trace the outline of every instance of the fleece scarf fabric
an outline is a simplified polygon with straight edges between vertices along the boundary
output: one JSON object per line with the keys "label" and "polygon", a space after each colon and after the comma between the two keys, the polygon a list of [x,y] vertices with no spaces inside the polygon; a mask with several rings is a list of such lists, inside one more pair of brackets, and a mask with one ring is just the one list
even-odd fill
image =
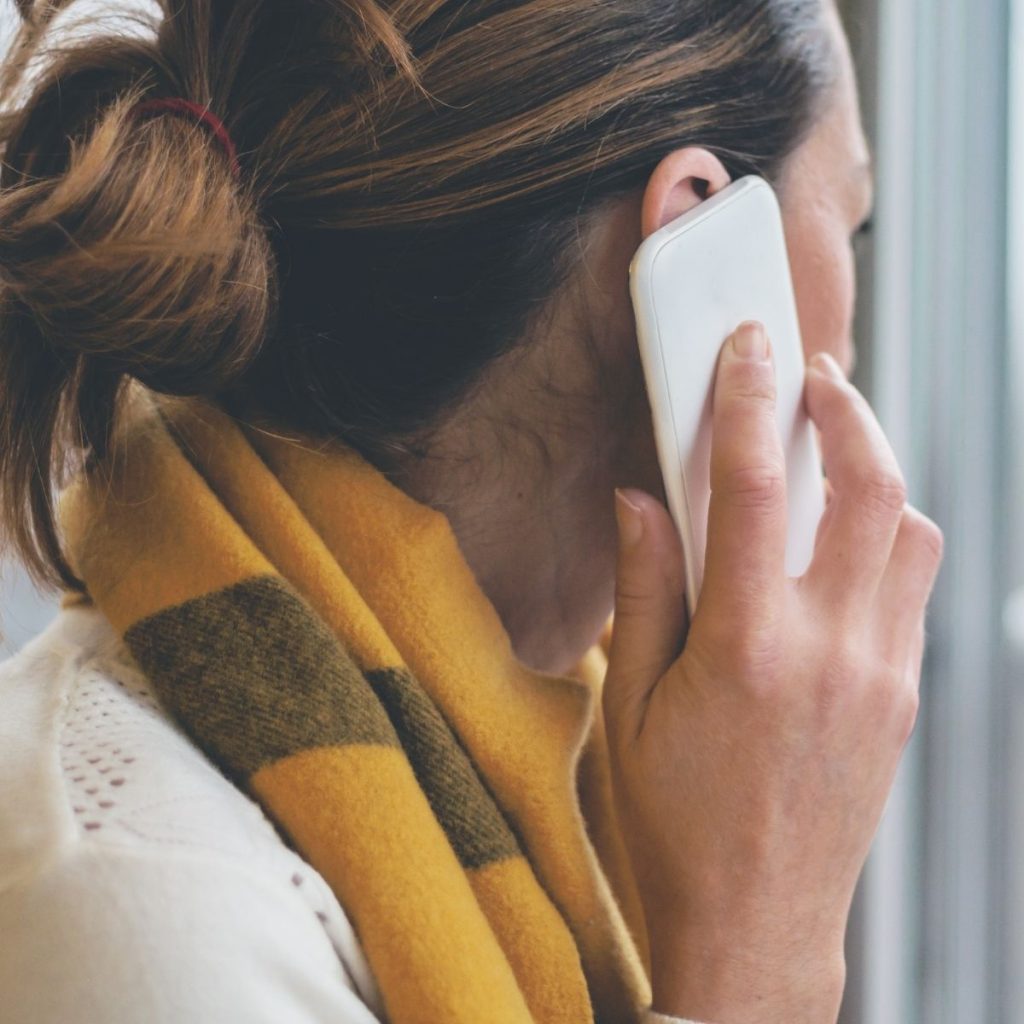
{"label": "fleece scarf fabric", "polygon": [[172,714],[213,763],[261,805],[287,841],[324,876],[353,922],[395,1024],[620,1024],[638,1019],[650,1001],[643,956],[633,938],[644,932],[612,806],[607,756],[594,680],[545,677],[517,662],[498,617],[473,578],[444,516],[411,500],[362,459],[335,446],[312,446],[244,425],[207,403],[159,400],[137,392],[108,464],[90,469],[65,493],[62,512],[70,557],[92,600],[112,623]]}

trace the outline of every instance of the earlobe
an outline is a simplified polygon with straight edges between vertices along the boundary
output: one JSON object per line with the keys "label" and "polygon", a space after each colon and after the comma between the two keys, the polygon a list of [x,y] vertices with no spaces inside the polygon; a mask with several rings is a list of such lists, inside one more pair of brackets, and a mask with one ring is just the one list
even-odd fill
{"label": "earlobe", "polygon": [[720,159],[708,150],[697,147],[689,147],[671,152],[660,162],[649,180],[643,196],[641,229],[644,239],[727,186],[731,179]]}

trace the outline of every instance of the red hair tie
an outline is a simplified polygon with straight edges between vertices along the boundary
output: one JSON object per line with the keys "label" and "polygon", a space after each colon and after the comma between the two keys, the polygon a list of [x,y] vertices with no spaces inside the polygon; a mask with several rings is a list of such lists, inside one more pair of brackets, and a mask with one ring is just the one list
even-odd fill
{"label": "red hair tie", "polygon": [[181,98],[163,98],[145,101],[138,104],[133,108],[134,116],[141,116],[165,112],[181,116],[191,117],[209,130],[229,158],[232,171],[236,178],[240,176],[241,170],[235,145],[224,123],[207,108],[198,103]]}

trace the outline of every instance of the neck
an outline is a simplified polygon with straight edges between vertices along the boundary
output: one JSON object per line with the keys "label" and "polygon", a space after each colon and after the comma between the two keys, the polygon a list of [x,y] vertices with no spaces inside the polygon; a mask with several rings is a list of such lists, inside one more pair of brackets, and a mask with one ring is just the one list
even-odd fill
{"label": "neck", "polygon": [[598,638],[613,609],[616,538],[613,490],[628,485],[659,493],[660,479],[626,285],[639,210],[625,202],[594,228],[582,272],[561,290],[559,300],[533,322],[533,334],[488,369],[483,380],[427,440],[427,455],[404,462],[393,475],[400,488],[448,517],[467,562],[504,623],[518,658],[533,669],[561,675],[572,669]]}
{"label": "neck", "polygon": [[571,670],[598,638],[613,606],[615,542],[611,482],[599,485],[590,474],[562,472],[539,483],[513,468],[516,464],[507,458],[487,461],[435,454],[398,474],[398,483],[409,495],[447,515],[464,557],[482,589],[500,616],[518,659],[533,670],[562,675]]}

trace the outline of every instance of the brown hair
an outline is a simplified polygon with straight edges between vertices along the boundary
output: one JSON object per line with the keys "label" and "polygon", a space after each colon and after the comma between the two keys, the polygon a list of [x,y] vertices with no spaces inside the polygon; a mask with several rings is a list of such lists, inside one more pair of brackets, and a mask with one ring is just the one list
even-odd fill
{"label": "brown hair", "polygon": [[[103,454],[110,440],[119,393],[130,378],[162,393],[210,396],[231,408],[253,410],[294,431],[344,440],[375,461],[430,424],[476,380],[484,367],[522,338],[530,318],[566,277],[580,222],[610,200],[640,188],[661,157],[680,145],[700,144],[717,153],[732,173],[775,174],[809,125],[831,63],[820,0],[194,0],[166,0],[147,32],[127,31],[122,21],[57,46],[50,24],[71,0],[18,1],[25,25],[3,68],[0,193],[0,496],[9,540],[38,578],[74,585],[54,523],[53,493],[72,454]],[[201,103],[225,122],[237,147],[241,176],[203,126],[178,115],[135,117],[138,102],[175,96]]]}

